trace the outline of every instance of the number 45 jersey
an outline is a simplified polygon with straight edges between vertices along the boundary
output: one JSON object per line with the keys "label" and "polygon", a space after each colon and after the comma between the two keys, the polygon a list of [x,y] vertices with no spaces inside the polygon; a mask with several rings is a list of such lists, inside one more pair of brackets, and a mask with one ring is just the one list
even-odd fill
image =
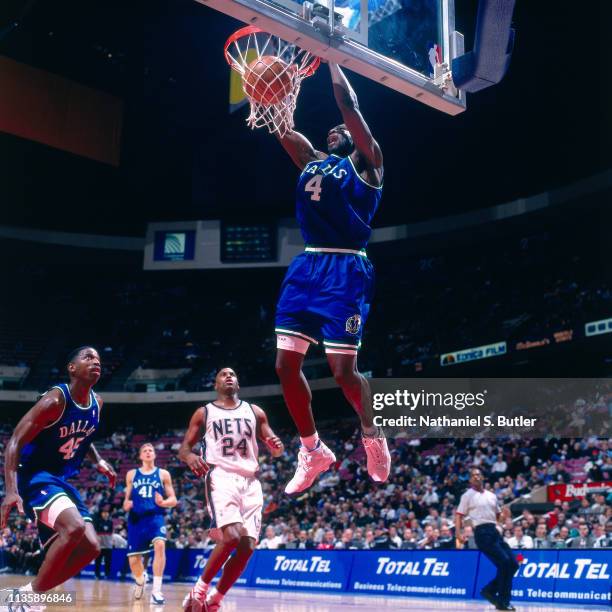
{"label": "number 45 jersey", "polygon": [[89,402],[87,406],[82,406],[76,403],[71,396],[68,385],[61,384],[51,388],[60,390],[65,400],[65,407],[59,418],[41,431],[31,442],[24,446],[20,454],[19,475],[19,481],[40,472],[46,472],[63,479],[69,478],[78,472],[92,442],[100,420],[100,410],[94,392],[90,391]]}
{"label": "number 45 jersey", "polygon": [[202,440],[202,451],[205,462],[209,464],[246,477],[253,477],[259,469],[258,458],[258,448],[256,436],[257,422],[255,414],[251,406],[248,402],[241,401],[237,408],[221,408],[213,402],[209,403],[205,406],[205,430]]}

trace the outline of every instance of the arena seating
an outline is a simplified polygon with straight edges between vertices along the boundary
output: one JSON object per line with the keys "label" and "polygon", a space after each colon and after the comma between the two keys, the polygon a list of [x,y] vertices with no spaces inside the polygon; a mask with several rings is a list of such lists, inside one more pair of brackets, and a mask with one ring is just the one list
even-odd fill
{"label": "arena seating", "polygon": [[[467,485],[469,467],[477,465],[483,469],[501,503],[521,501],[521,513],[515,512],[505,526],[505,538],[510,539],[518,525],[533,539],[539,524],[546,525],[545,539],[539,547],[572,548],[581,523],[588,525],[591,547],[612,546],[612,494],[590,496],[587,513],[579,500],[532,506],[539,511],[530,512],[528,494],[535,488],[548,484],[612,480],[612,445],[606,440],[531,440],[512,438],[491,441],[455,440],[390,441],[394,467],[389,483],[375,487],[366,476],[363,450],[357,430],[329,422],[321,431],[336,453],[338,462],[313,488],[295,501],[282,494],[282,486],[293,474],[298,443],[289,431],[280,432],[288,448],[281,458],[273,461],[263,450],[261,461],[261,476],[265,501],[261,548],[296,548],[301,538],[308,548],[453,548],[455,544],[451,530],[456,502]],[[202,485],[178,462],[177,453],[183,431],[135,431],[130,427],[125,427],[97,442],[101,454],[113,463],[119,475],[119,484],[114,492],[109,489],[104,478],[90,468],[84,468],[75,481],[93,515],[105,507],[110,508],[117,534],[126,535],[126,516],[121,508],[123,484],[128,470],[137,465],[137,451],[142,442],[151,441],[155,445],[158,463],[172,473],[179,504],[167,517],[169,545],[178,548],[206,548],[213,545],[207,536],[208,521]],[[6,552],[21,544],[30,548],[35,530],[30,522],[14,514],[1,544]],[[491,471],[500,454],[505,460],[506,470],[495,474]],[[4,449],[10,433],[9,427],[3,427],[0,439],[0,448]],[[469,530],[465,545],[469,548],[474,546]],[[560,533],[562,525],[569,529]]]}
{"label": "arena seating", "polygon": [[[141,262],[94,251],[90,257],[95,272],[91,292],[76,296],[45,271],[46,259],[54,270],[73,252],[36,244],[25,256],[37,258],[35,282],[48,295],[43,314],[26,297],[32,291],[31,264],[23,263],[25,271],[16,266],[11,283],[16,297],[11,306],[15,313],[32,321],[31,330],[7,324],[0,330],[0,366],[22,363],[32,369],[21,388],[43,390],[63,373],[65,353],[84,342],[95,344],[102,352],[104,371],[99,390],[123,391],[137,368],[189,372],[185,375],[161,376],[156,384],[157,390],[178,389],[195,391],[211,389],[213,373],[222,361],[235,363],[244,385],[277,383],[274,367],[274,306],[282,271],[256,270],[258,291],[242,295],[238,284],[234,293],[219,295],[213,290],[203,290],[203,285],[216,286],[215,272],[196,272],[169,276],[141,271]],[[373,249],[372,258],[377,267],[377,293],[364,338],[359,367],[380,377],[413,374],[425,365],[430,373],[439,368],[439,356],[446,352],[505,340],[512,349],[519,342],[540,341],[562,331],[578,337],[586,322],[609,317],[612,289],[602,275],[597,248],[585,246],[579,258],[564,249],[568,237],[566,229],[514,235],[495,242],[495,248],[461,244],[461,248],[435,249],[426,254],[397,256],[382,246]],[[328,376],[326,365],[315,350],[307,363],[310,377]]]}

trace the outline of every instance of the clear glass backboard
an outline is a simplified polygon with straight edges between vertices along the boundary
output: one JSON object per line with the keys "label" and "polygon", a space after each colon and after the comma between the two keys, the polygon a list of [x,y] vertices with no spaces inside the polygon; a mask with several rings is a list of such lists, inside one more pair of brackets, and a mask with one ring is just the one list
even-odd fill
{"label": "clear glass backboard", "polygon": [[454,29],[454,0],[196,0],[203,4],[293,43],[325,59],[332,61],[449,114],[456,114],[465,110],[465,95],[447,86],[450,75],[448,70],[453,58],[463,53],[463,39]]}

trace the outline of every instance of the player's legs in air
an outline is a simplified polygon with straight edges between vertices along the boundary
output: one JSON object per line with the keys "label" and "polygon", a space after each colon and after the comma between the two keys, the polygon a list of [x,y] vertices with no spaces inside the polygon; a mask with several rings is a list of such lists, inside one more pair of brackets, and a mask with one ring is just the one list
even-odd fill
{"label": "player's legs in air", "polygon": [[374,426],[371,391],[368,381],[357,369],[357,353],[339,353],[330,348],[326,348],[326,354],[334,379],[341,388],[345,397],[359,416],[362,430],[362,441],[366,452],[368,473],[375,482],[385,482],[389,476],[390,468],[390,456],[386,440],[380,429]]}
{"label": "player's legs in air", "polygon": [[282,286],[276,314],[277,351],[276,370],[280,380],[286,404],[299,432],[301,443],[296,474],[284,490],[289,494],[296,494],[310,487],[321,473],[327,470],[335,461],[334,453],[319,439],[314,420],[311,403],[312,393],[302,370],[305,355],[310,345],[319,343],[317,339],[321,337],[332,373],[345,396],[360,418],[369,474],[375,482],[385,482],[390,472],[390,457],[386,441],[380,429],[374,426],[369,383],[357,370],[357,356],[364,324],[368,314],[373,290],[373,269],[365,255],[316,252],[306,252],[295,259],[288,271]]}

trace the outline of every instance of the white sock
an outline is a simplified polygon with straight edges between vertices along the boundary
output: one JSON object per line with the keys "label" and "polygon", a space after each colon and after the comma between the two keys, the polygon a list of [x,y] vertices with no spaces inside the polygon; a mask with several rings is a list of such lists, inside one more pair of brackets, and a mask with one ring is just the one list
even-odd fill
{"label": "white sock", "polygon": [[221,593],[215,588],[213,588],[213,589],[210,593],[207,598],[207,603],[220,603],[222,600],[224,596],[225,595]]}
{"label": "white sock", "polygon": [[19,591],[24,592],[33,592],[32,583],[32,582],[29,583],[19,588]]}
{"label": "white sock", "polygon": [[201,593],[207,593],[209,588],[209,584],[204,582],[200,576],[197,581],[194,587],[194,590]]}
{"label": "white sock", "polygon": [[153,593],[157,593],[161,592],[162,584],[163,577],[154,576],[153,581]]}
{"label": "white sock", "polygon": [[142,586],[146,581],[146,575],[143,574],[143,575],[138,578],[135,576],[134,575],[134,579],[137,585]]}
{"label": "white sock", "polygon": [[378,432],[378,428],[376,426],[372,425],[371,427],[362,427],[363,434],[367,437],[375,437]]}
{"label": "white sock", "polygon": [[315,450],[318,446],[320,442],[318,434],[316,431],[313,435],[304,437],[300,437],[301,443],[306,449],[307,451],[311,451]]}

